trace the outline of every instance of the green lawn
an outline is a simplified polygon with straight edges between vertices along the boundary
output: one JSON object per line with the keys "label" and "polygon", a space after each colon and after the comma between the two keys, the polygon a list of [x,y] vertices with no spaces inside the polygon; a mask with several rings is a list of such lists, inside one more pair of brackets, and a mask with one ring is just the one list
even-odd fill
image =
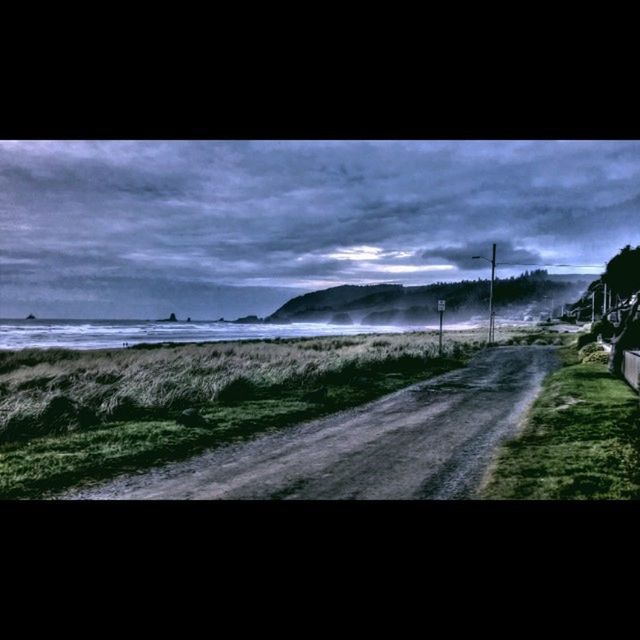
{"label": "green lawn", "polygon": [[488,483],[480,496],[491,499],[636,499],[640,497],[640,406],[638,396],[625,382],[609,376],[606,365],[595,363],[579,363],[575,350],[564,348],[565,367],[547,376],[540,395],[529,412],[521,436],[505,445],[501,450]]}

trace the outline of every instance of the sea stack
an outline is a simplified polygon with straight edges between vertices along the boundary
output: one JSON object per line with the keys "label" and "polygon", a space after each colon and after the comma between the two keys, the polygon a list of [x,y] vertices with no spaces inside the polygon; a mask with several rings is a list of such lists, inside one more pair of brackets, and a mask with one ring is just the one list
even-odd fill
{"label": "sea stack", "polygon": [[37,318],[33,315],[33,314],[29,314],[26,319],[28,320],[32,320]]}

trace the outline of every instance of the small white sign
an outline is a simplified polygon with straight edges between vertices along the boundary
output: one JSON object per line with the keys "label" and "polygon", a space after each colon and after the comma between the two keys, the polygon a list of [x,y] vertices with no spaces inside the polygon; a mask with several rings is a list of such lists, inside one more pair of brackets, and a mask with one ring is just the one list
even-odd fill
{"label": "small white sign", "polygon": [[445,311],[445,300],[438,300],[438,311]]}

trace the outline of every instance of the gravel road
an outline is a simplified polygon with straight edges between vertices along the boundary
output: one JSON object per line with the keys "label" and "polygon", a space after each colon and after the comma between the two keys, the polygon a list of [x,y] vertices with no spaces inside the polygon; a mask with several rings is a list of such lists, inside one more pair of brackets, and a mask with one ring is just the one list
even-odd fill
{"label": "gravel road", "polygon": [[342,412],[243,443],[225,446],[182,462],[171,464],[138,474],[121,477],[98,486],[65,494],[63,498],[80,499],[463,499],[473,498],[498,444],[517,433],[522,414],[538,393],[544,376],[559,365],[553,346],[496,347],[479,353],[468,366],[417,384],[352,410]]}

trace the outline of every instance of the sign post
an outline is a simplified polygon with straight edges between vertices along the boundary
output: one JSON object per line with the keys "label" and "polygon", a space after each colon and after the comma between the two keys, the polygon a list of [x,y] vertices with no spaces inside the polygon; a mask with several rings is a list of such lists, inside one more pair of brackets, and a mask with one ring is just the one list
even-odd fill
{"label": "sign post", "polygon": [[438,309],[440,316],[440,322],[439,345],[439,355],[442,356],[442,352],[443,330],[443,313],[445,310],[445,300],[438,300]]}

